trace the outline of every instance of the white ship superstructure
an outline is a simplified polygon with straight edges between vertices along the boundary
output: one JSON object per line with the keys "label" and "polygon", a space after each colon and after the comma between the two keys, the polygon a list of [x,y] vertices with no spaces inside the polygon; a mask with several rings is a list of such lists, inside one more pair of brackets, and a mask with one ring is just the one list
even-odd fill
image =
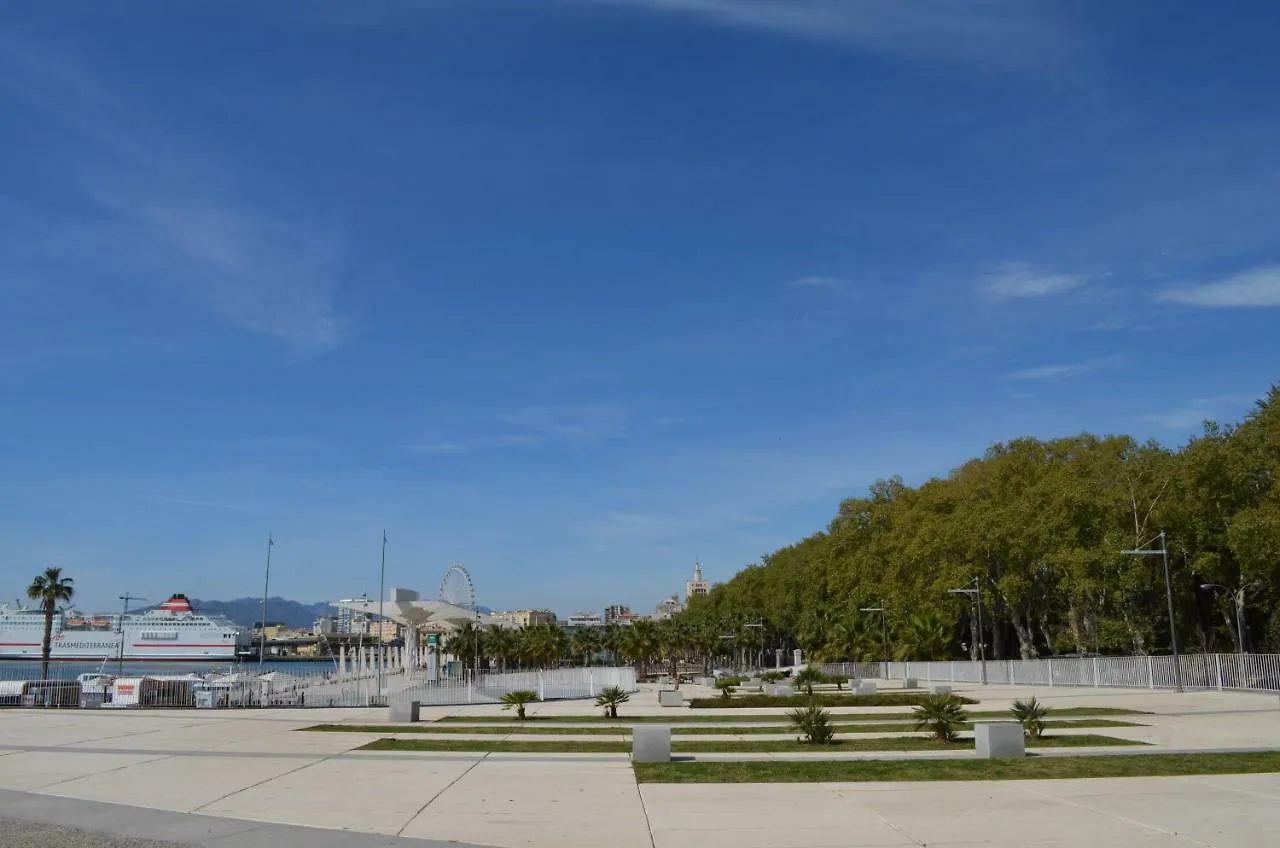
{"label": "white ship superstructure", "polygon": [[[249,631],[223,617],[194,611],[186,595],[175,594],[157,609],[129,615],[85,614],[69,609],[55,613],[52,627],[51,660],[96,660],[107,659],[179,661],[228,660],[250,653],[252,646]],[[45,615],[40,609],[0,605],[0,659],[40,659]]]}

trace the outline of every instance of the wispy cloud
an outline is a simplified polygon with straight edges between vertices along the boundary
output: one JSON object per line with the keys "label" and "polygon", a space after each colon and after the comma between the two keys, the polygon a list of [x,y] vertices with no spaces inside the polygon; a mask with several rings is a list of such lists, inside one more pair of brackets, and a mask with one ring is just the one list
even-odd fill
{"label": "wispy cloud", "polygon": [[1028,299],[1048,297],[1079,289],[1084,283],[1084,278],[1079,275],[1043,271],[1021,262],[1011,262],[999,266],[981,278],[978,287],[981,292],[992,297],[1004,299]]}
{"label": "wispy cloud", "polygon": [[309,216],[269,210],[261,198],[269,192],[257,185],[253,202],[234,187],[240,181],[226,163],[200,156],[164,132],[155,120],[72,59],[45,47],[38,50],[0,38],[0,96],[15,100],[69,130],[79,147],[63,171],[96,213],[89,221],[68,227],[62,247],[118,264],[164,293],[196,299],[222,320],[245,330],[281,339],[297,354],[315,354],[339,345],[343,327],[333,313],[333,300],[345,250],[339,228],[318,223]]}
{"label": "wispy cloud", "polygon": [[1042,381],[1063,379],[1077,376],[1104,368],[1116,363],[1117,359],[1113,357],[1106,357],[1078,363],[1067,363],[1049,364],[1015,371],[1007,375],[1007,379],[1023,381]]}
{"label": "wispy cloud", "polygon": [[462,444],[451,442],[438,443],[408,446],[407,450],[411,452],[426,455],[455,455],[465,452],[465,448]]}
{"label": "wispy cloud", "polygon": [[1198,285],[1164,290],[1157,297],[1160,301],[1207,308],[1263,308],[1280,306],[1280,265],[1269,265],[1251,269],[1219,280]]}
{"label": "wispy cloud", "polygon": [[788,282],[789,286],[801,288],[827,289],[834,291],[842,291],[847,289],[851,283],[847,280],[842,278],[827,276],[806,276]]}
{"label": "wispy cloud", "polygon": [[859,49],[881,53],[978,63],[1003,67],[1044,66],[1074,53],[1074,38],[1065,21],[1054,16],[1051,6],[1019,0],[578,0],[597,5],[629,6],[674,14],[684,14],[716,23],[844,44]]}
{"label": "wispy cloud", "polygon": [[574,405],[545,405],[529,406],[496,416],[492,419],[507,431],[496,435],[496,443],[505,446],[530,445],[553,441],[589,443],[601,441],[621,435],[626,417],[625,411],[617,407],[603,404],[578,404]]}
{"label": "wispy cloud", "polygon": [[1249,396],[1224,395],[1216,397],[1192,399],[1185,407],[1163,412],[1142,415],[1137,420],[1155,424],[1162,428],[1172,430],[1187,430],[1197,428],[1206,421],[1217,419],[1225,412],[1246,408],[1255,400]]}

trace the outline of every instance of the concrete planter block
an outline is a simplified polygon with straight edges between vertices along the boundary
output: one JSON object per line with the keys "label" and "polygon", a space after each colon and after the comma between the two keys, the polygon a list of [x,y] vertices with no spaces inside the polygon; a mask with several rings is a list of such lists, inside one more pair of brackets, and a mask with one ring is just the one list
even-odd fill
{"label": "concrete planter block", "polygon": [[649,725],[638,725],[633,728],[633,740],[632,761],[640,763],[671,762],[671,730],[669,726]]}
{"label": "concrete planter block", "polygon": [[715,684],[715,677],[703,677],[698,680],[700,685],[713,688]]}
{"label": "concrete planter block", "polygon": [[859,681],[856,687],[855,694],[860,695],[872,695],[876,693],[876,683],[871,681]]}
{"label": "concrete planter block", "polygon": [[389,721],[399,723],[416,723],[420,721],[421,701],[400,701],[389,704]]}
{"label": "concrete planter block", "polygon": [[913,689],[918,688],[918,682],[917,678],[912,677],[904,678],[903,684],[903,688],[908,689]]}
{"label": "concrete planter block", "polygon": [[1020,758],[1026,756],[1024,729],[1017,721],[977,721],[975,725],[975,736],[977,756],[983,759],[1006,758]]}
{"label": "concrete planter block", "polygon": [[683,692],[674,690],[661,690],[659,693],[659,705],[663,707],[684,707],[684,702]]}
{"label": "concrete planter block", "polygon": [[951,694],[953,688],[949,685],[943,684],[935,684],[930,688],[933,695],[944,695]]}
{"label": "concrete planter block", "polygon": [[793,686],[787,685],[779,685],[775,687],[773,694],[779,697],[789,697],[795,695],[795,690]]}

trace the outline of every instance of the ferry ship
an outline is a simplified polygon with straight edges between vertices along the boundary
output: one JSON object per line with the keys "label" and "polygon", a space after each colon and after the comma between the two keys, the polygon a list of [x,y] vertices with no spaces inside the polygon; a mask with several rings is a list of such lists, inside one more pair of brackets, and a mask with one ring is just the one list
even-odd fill
{"label": "ferry ship", "polygon": [[[127,661],[227,661],[253,654],[251,633],[222,616],[197,612],[184,594],[175,594],[158,608],[131,614],[86,614],[70,609],[55,613],[52,624],[51,659],[84,661],[122,658]],[[0,606],[0,660],[40,659],[44,622],[44,613],[39,608]]]}

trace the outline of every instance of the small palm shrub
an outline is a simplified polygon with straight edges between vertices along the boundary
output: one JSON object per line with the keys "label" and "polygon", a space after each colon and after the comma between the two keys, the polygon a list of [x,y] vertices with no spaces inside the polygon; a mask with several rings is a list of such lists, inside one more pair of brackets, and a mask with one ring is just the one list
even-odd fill
{"label": "small palm shrub", "polygon": [[789,720],[803,736],[803,740],[806,744],[815,745],[826,745],[831,744],[835,731],[831,723],[831,714],[814,701],[804,707],[798,707],[787,714]]}
{"label": "small palm shrub", "polygon": [[943,743],[950,743],[954,741],[961,726],[968,721],[968,716],[964,710],[962,701],[953,694],[927,696],[913,711],[914,729],[918,731],[927,731],[931,733],[934,740]]}
{"label": "small palm shrub", "polygon": [[529,690],[522,690],[505,693],[502,697],[503,709],[506,710],[515,707],[518,721],[527,719],[526,710],[526,704],[537,701],[538,697],[536,692]]}
{"label": "small palm shrub", "polygon": [[772,683],[776,683],[784,679],[786,677],[781,671],[772,671],[766,672],[760,675],[760,679],[765,682]]}
{"label": "small palm shrub", "polygon": [[835,685],[838,692],[842,690],[842,685],[850,682],[850,677],[843,675],[826,675],[826,681]]}
{"label": "small palm shrub", "polygon": [[1050,709],[1041,703],[1040,704],[1034,696],[1026,701],[1016,700],[1011,709],[1012,716],[1022,725],[1027,736],[1033,739],[1039,738],[1043,732]]}
{"label": "small palm shrub", "polygon": [[625,690],[618,686],[611,686],[602,690],[595,702],[596,706],[604,708],[604,714],[606,718],[618,719],[618,706],[629,701],[630,696]]}
{"label": "small palm shrub", "polygon": [[826,675],[821,670],[814,666],[808,666],[796,674],[794,680],[794,684],[798,687],[804,690],[806,695],[813,696],[813,686],[827,681]]}
{"label": "small palm shrub", "polygon": [[736,689],[738,682],[738,678],[725,678],[720,680],[716,681],[715,686],[719,691],[722,699],[729,700]]}

